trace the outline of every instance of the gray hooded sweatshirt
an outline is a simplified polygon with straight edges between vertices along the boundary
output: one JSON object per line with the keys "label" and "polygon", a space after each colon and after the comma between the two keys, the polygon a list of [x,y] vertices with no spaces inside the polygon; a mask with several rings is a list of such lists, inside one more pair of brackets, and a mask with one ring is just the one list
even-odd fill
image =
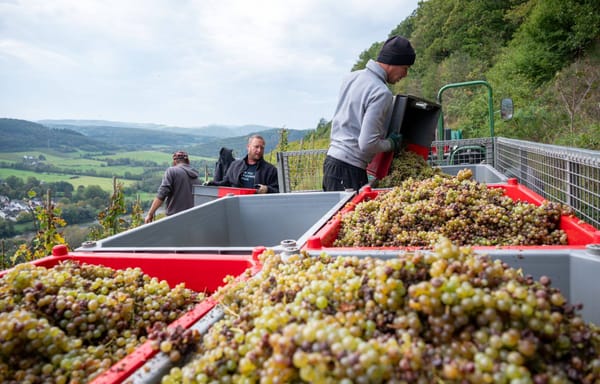
{"label": "gray hooded sweatshirt", "polygon": [[193,185],[200,185],[199,172],[188,164],[184,163],[180,163],[166,169],[161,184],[158,189],[157,197],[166,202],[166,215],[171,215],[190,208],[194,206]]}
{"label": "gray hooded sweatshirt", "polygon": [[330,146],[327,154],[334,158],[365,170],[377,153],[390,151],[393,145],[386,138],[391,115],[393,96],[387,85],[387,76],[384,70],[374,61],[370,60],[367,64],[365,69],[354,71],[345,79],[341,87],[339,101],[332,121]]}

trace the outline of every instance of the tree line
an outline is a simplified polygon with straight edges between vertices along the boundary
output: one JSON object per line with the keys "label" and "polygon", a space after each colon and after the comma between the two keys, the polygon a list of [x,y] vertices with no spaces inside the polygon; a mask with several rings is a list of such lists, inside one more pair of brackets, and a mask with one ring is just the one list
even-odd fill
{"label": "tree line", "polygon": [[[14,176],[9,176],[0,183],[0,196],[5,196],[12,200],[26,201],[30,206],[30,210],[22,211],[16,218],[16,222],[0,218],[0,238],[9,238],[26,231],[34,229],[32,225],[34,218],[32,214],[35,204],[40,202],[29,197],[32,193],[35,196],[45,196],[49,190],[56,203],[60,204],[62,217],[71,224],[88,223],[96,219],[98,213],[106,204],[110,197],[109,193],[97,185],[81,186],[74,188],[72,184],[63,181],[44,183],[34,177],[22,178]],[[17,229],[15,224],[20,224],[21,229]]]}
{"label": "tree line", "polygon": [[[596,101],[600,99],[600,3],[596,0],[512,0],[508,1],[486,0],[429,0],[420,2],[417,9],[389,33],[407,36],[416,48],[417,60],[410,70],[408,77],[393,87],[394,93],[411,94],[435,100],[441,87],[447,84],[476,80],[486,80],[493,86],[495,98],[511,97],[514,101],[515,113],[512,120],[497,123],[496,135],[511,138],[600,150],[600,110]],[[464,138],[489,136],[487,125],[485,90],[463,89],[445,93],[442,104],[447,128],[462,130]],[[360,55],[352,70],[363,68],[368,60],[376,57],[382,45],[382,41],[373,44]]]}
{"label": "tree line", "polygon": [[[27,193],[35,234],[31,239],[23,239],[9,244],[7,250],[7,242],[3,239],[0,244],[0,261],[2,269],[6,269],[18,264],[42,258],[52,254],[53,246],[63,244],[70,248],[68,241],[64,234],[64,227],[68,224],[63,215],[63,209],[52,198],[52,192],[49,188],[41,200],[41,204],[30,204],[37,195],[33,189]],[[118,233],[138,226],[143,224],[143,210],[138,197],[128,208],[123,192],[123,184],[117,181],[117,178],[113,178],[113,191],[108,200],[108,205],[97,214],[97,221],[86,231],[85,240],[96,240],[114,235]]]}

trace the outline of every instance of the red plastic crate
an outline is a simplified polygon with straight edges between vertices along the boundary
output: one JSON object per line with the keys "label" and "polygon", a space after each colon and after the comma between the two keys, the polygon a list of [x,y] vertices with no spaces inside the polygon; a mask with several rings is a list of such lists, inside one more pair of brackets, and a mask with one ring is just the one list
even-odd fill
{"label": "red plastic crate", "polygon": [[[562,216],[558,227],[566,232],[568,245],[517,246],[473,246],[474,249],[541,249],[583,249],[590,244],[600,244],[600,231],[591,225],[575,217]],[[373,199],[382,191],[365,187],[348,203],[322,227],[312,236],[308,240],[304,248],[308,250],[338,250],[345,249],[341,247],[334,247],[333,244],[337,237],[342,224],[341,215],[353,210],[359,203]],[[517,179],[509,179],[507,184],[488,185],[487,188],[500,188],[504,190],[504,194],[514,200],[528,202],[539,206],[544,201],[543,197],[526,187],[517,183]],[[414,249],[418,247],[360,247],[360,249]]]}
{"label": "red plastic crate", "polygon": [[217,196],[222,197],[233,194],[234,195],[241,195],[256,194],[256,189],[245,188],[223,187],[218,187],[218,192]]}
{"label": "red plastic crate", "polygon": [[488,185],[488,188],[501,188],[505,191],[505,195],[516,201],[523,201],[528,202],[534,204],[538,206],[542,204],[545,199],[540,195],[526,187],[518,183],[517,178],[509,178],[506,184]]}
{"label": "red plastic crate", "polygon": [[215,186],[195,185],[193,189],[194,205],[198,205],[203,204],[210,201],[230,195],[243,195],[256,194],[256,189],[248,188],[240,188],[219,186]]}
{"label": "red plastic crate", "polygon": [[[377,153],[371,162],[367,166],[367,173],[373,176],[377,179],[382,179],[388,175],[391,165],[393,161],[394,152],[383,152]],[[427,161],[429,153],[429,147],[426,147],[415,144],[407,144],[407,150],[415,153],[421,156]]]}
{"label": "red plastic crate", "polygon": [[[394,96],[393,104],[388,131],[388,135],[393,132],[398,132],[402,134],[403,138],[403,143],[406,143],[406,150],[413,152],[421,156],[426,160],[428,159],[431,144],[435,138],[435,133],[441,113],[441,105],[432,101],[428,100],[412,95],[407,95],[399,94]],[[394,156],[393,152],[377,153],[372,161],[367,166],[367,173],[377,179],[381,179],[388,175]]]}
{"label": "red plastic crate", "polygon": [[[68,252],[66,246],[55,246],[52,256],[30,262],[35,265],[50,268],[63,261],[74,261],[87,264],[100,265],[119,270],[138,266],[145,274],[167,282],[171,288],[180,283],[185,283],[186,288],[205,293],[208,297],[167,327],[174,329],[179,326],[187,329],[209,312],[217,303],[209,295],[225,284],[224,280],[225,276],[236,276],[238,280],[243,280],[259,272],[261,267],[257,256],[264,251],[264,247],[259,247],[250,255],[236,255],[165,253],[130,253],[108,252]],[[147,341],[95,379],[90,383],[99,384],[108,384],[121,383],[158,352],[152,348],[151,342]],[[8,271],[0,271],[0,277],[4,276]]]}

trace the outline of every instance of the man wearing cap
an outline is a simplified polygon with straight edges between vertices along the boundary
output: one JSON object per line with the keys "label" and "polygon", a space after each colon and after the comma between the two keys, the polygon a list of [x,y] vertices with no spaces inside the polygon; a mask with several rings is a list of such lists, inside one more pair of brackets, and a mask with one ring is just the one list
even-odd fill
{"label": "man wearing cap", "polygon": [[416,57],[414,49],[406,38],[399,36],[391,36],[384,44],[376,60],[369,60],[365,68],[351,73],[342,83],[337,106],[332,120],[330,144],[323,167],[323,191],[342,191],[348,189],[358,190],[368,183],[366,168],[377,153],[400,150],[402,136],[396,133],[386,138],[392,109],[393,95],[387,85],[396,83],[407,75],[409,67],[414,63]]}
{"label": "man wearing cap", "polygon": [[183,151],[176,151],[172,157],[173,161],[172,166],[167,168],[163,176],[161,184],[145,219],[145,223],[149,223],[153,221],[156,210],[166,201],[166,215],[168,216],[193,207],[194,206],[193,185],[200,185],[199,172],[195,169],[191,167],[188,154]]}

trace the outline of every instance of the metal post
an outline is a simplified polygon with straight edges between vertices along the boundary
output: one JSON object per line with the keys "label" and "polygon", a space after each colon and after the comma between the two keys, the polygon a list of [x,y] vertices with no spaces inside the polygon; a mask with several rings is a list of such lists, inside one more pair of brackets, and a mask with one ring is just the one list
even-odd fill
{"label": "metal post", "polygon": [[287,169],[287,164],[285,164],[287,159],[285,157],[283,152],[277,152],[277,164],[278,176],[279,192],[282,193],[288,192],[288,189],[286,183],[290,178],[285,176]]}
{"label": "metal post", "polygon": [[[479,86],[485,86],[488,91],[488,109],[490,133],[490,137],[494,138],[494,122],[493,99],[493,93],[491,85],[487,81],[479,80],[469,81],[465,82],[455,83],[448,84],[444,86],[438,91],[437,100],[438,104],[442,105],[442,95],[445,90],[452,88],[466,87]],[[439,116],[438,125],[438,140],[444,140],[443,113],[443,106]],[[494,142],[492,142],[492,154],[494,151]],[[443,159],[443,152],[440,157]],[[438,152],[438,159],[440,155]]]}
{"label": "metal post", "polygon": [[[448,84],[444,86],[438,91],[437,100],[438,104],[442,105],[442,93],[446,90],[452,88],[464,87],[477,86],[482,85],[486,87],[488,91],[488,109],[489,119],[490,133],[490,137],[494,137],[494,122],[493,99],[493,93],[491,85],[487,82],[482,80],[475,80],[477,81],[472,81]],[[439,117],[438,126],[438,140],[443,140],[443,107]]]}

